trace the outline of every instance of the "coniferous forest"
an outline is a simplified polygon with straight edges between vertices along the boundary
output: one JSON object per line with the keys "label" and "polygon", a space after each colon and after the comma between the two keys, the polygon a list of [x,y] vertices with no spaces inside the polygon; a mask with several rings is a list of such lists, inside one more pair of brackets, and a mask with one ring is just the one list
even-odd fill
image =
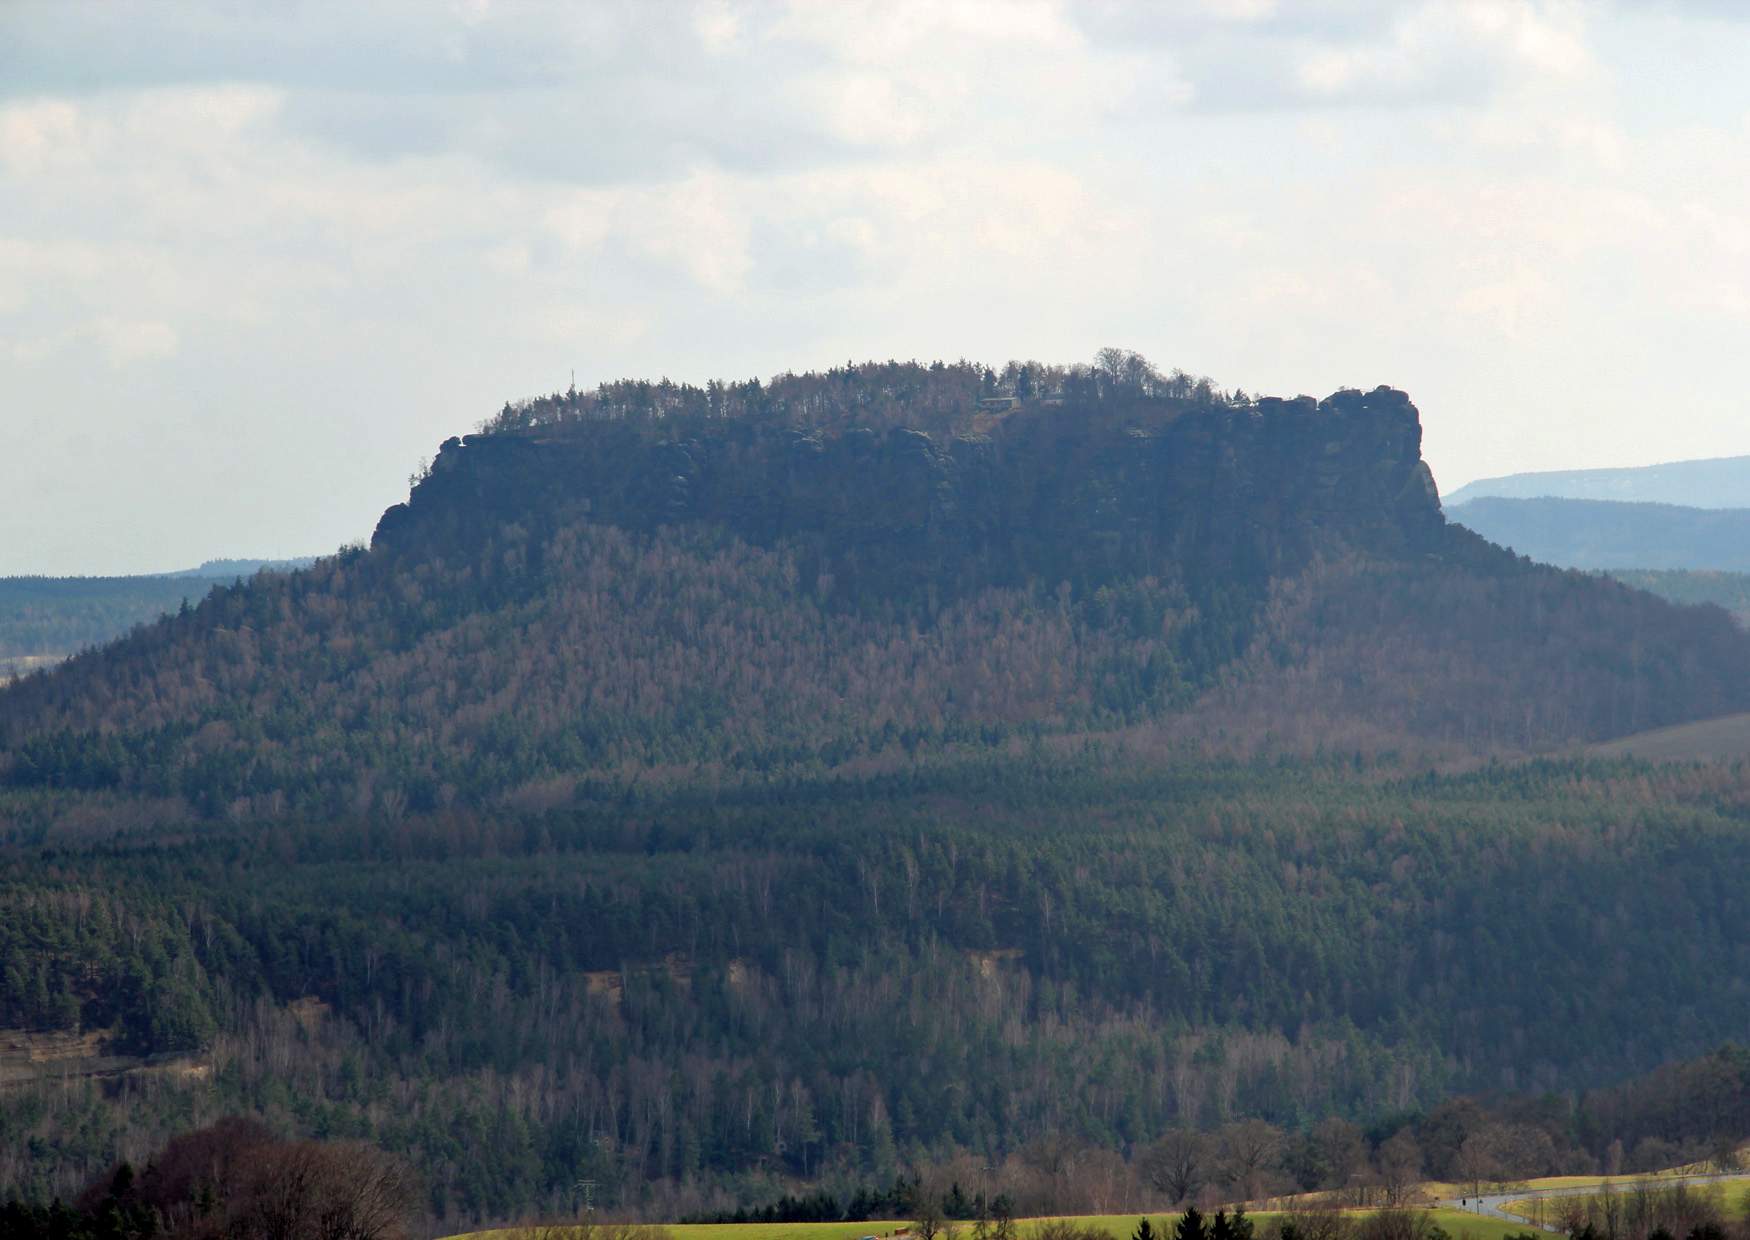
{"label": "coniferous forest", "polygon": [[1389,1196],[1407,1178],[1649,1168],[1715,1156],[1750,1133],[1750,1054],[1733,1049],[1750,995],[1750,774],[1739,768],[1592,761],[1586,743],[1750,708],[1750,640],[1719,607],[1683,607],[1605,579],[1531,564],[1445,523],[1421,459],[1415,406],[1392,390],[1260,400],[1111,351],[1089,367],[883,364],[706,388],[627,383],[508,406],[475,435],[448,441],[365,548],[216,590],[197,605],[0,691],[0,1195],[44,1206],[227,1116],[251,1116],[282,1140],[367,1141],[406,1161],[423,1211],[449,1225],[569,1210],[581,1179],[620,1213],[670,1219],[767,1211],[870,1218],[949,1193],[1049,1213],[1328,1187]]}

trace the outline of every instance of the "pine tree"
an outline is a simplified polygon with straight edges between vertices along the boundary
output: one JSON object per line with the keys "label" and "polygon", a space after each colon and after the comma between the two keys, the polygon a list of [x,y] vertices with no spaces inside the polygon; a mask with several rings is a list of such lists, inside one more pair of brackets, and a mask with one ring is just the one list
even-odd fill
{"label": "pine tree", "polygon": [[1007,1195],[998,1195],[991,1204],[992,1226],[992,1240],[1015,1240],[1017,1233],[1013,1212],[1013,1206]]}

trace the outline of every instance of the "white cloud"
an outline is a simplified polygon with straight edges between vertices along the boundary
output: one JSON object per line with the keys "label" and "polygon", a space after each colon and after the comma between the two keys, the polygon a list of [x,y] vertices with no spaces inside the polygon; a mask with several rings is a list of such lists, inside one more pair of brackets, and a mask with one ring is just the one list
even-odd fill
{"label": "white cloud", "polygon": [[1523,268],[1505,277],[1463,288],[1454,299],[1454,307],[1462,315],[1474,317],[1501,336],[1516,338],[1526,332],[1546,326],[1550,315],[1559,305],[1559,296],[1551,280],[1536,269]]}
{"label": "white cloud", "polygon": [[546,226],[569,251],[593,251],[607,238],[613,226],[616,206],[622,196],[612,191],[574,190],[560,193],[553,205],[548,208],[543,217]]}
{"label": "white cloud", "polygon": [[650,317],[637,309],[619,305],[611,309],[591,309],[574,305],[558,305],[547,310],[538,317],[538,329],[546,340],[573,347],[579,342],[589,342],[592,346],[622,349],[632,345],[647,336],[652,325]]}
{"label": "white cloud", "polygon": [[13,175],[36,176],[52,170],[75,147],[79,118],[78,108],[72,103],[60,100],[47,100],[0,110],[0,163]]}
{"label": "white cloud", "polygon": [[529,245],[518,242],[489,245],[483,253],[483,261],[487,269],[497,275],[512,277],[524,275],[531,269],[532,257]]}
{"label": "white cloud", "polygon": [[745,204],[737,199],[733,185],[721,174],[700,170],[675,187],[642,195],[638,207],[623,218],[621,227],[631,243],[646,254],[677,264],[705,289],[717,295],[731,294],[742,286],[753,264],[749,252],[749,221]]}
{"label": "white cloud", "polygon": [[1030,46],[1069,54],[1082,42],[1063,5],[1043,0],[795,0],[775,33],[816,45],[854,63],[877,63],[895,68],[916,57],[934,58],[945,45],[972,45],[985,55],[998,55],[1015,46]]}
{"label": "white cloud", "polygon": [[943,113],[939,106],[946,91],[937,90],[935,100],[898,84],[891,75],[860,69],[810,74],[796,82],[794,92],[798,105],[821,117],[828,132],[837,139],[858,146],[904,147],[935,128]]}
{"label": "white cloud", "polygon": [[1516,59],[1533,70],[1561,77],[1573,77],[1590,71],[1594,63],[1584,35],[1584,9],[1574,2],[1537,4],[1527,0],[1512,4],[1501,0],[1469,0],[1463,10],[1468,27],[1509,50]]}
{"label": "white cloud", "polygon": [[743,29],[742,14],[724,0],[707,0],[695,9],[693,17],[693,30],[703,47],[711,53],[722,53],[734,47],[742,37]]}
{"label": "white cloud", "polygon": [[1530,0],[1430,0],[1400,14],[1381,38],[1315,45],[1301,57],[1295,71],[1299,85],[1316,97],[1353,99],[1373,96],[1402,97],[1445,93],[1456,79],[1484,79],[1516,70],[1538,76],[1575,77],[1589,70],[1592,62],[1584,36],[1583,11],[1573,6],[1535,3]]}
{"label": "white cloud", "polygon": [[177,333],[169,324],[153,321],[122,321],[104,318],[93,324],[93,330],[110,365],[125,366],[135,362],[168,358],[176,353],[178,345]]}
{"label": "white cloud", "polygon": [[1273,16],[1278,12],[1278,0],[1191,0],[1191,7],[1194,12],[1211,16],[1222,20],[1240,22],[1257,22]]}

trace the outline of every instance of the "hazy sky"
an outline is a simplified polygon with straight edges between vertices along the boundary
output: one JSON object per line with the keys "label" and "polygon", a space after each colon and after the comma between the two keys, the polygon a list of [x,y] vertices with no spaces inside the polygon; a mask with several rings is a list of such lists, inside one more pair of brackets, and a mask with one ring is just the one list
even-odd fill
{"label": "hazy sky", "polygon": [[1427,454],[1443,488],[1502,472],[1750,452],[1750,3],[1308,0],[1170,0],[1149,4],[1031,2],[586,4],[0,0],[0,572],[127,572],[182,567],[211,556],[315,554],[367,535],[421,457],[514,397],[622,376],[742,377],[878,357],[1082,360],[1109,343],[1257,392],[1291,394],[1388,383],[1409,390],[1424,414]]}

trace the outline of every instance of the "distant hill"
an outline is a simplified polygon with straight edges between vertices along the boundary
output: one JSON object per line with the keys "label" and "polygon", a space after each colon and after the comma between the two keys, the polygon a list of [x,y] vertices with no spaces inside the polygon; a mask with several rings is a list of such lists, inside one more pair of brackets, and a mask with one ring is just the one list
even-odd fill
{"label": "distant hill", "polygon": [[1167,725],[1193,738],[1378,746],[1423,742],[1485,751],[1562,746],[1750,708],[1750,640],[1723,615],[1680,609],[1606,581],[1534,567],[1445,522],[1420,450],[1419,414],[1404,392],[1343,390],[1322,401],[1233,398],[1187,381],[1070,370],[1019,375],[1005,392],[977,367],[887,364],[705,389],[634,382],[507,407],[484,433],[448,440],[406,501],[386,510],[369,549],[216,590],[198,606],[0,694],[0,777],[15,785],[182,796],[206,813],[412,811],[555,796],[582,781],[627,775],[745,780],[1045,734]]}
{"label": "distant hill", "polygon": [[315,557],[296,557],[287,559],[215,559],[206,561],[195,568],[171,572],[162,575],[175,578],[234,578],[251,575],[260,571],[294,571],[314,564]]}
{"label": "distant hill", "polygon": [[1473,481],[1442,497],[1448,509],[1484,497],[1529,499],[1542,497],[1683,505],[1704,508],[1750,508],[1750,455],[1676,462],[1636,467],[1522,473]]}
{"label": "distant hill", "polygon": [[1661,504],[1561,499],[1512,499],[1485,497],[1446,507],[1448,519],[1537,562],[1604,573],[1617,580],[1674,602],[1688,605],[1713,604],[1725,608],[1742,624],[1750,627],[1750,509],[1709,509]]}
{"label": "distant hill", "polygon": [[1649,592],[1673,602],[1689,605],[1713,604],[1730,611],[1739,622],[1750,628],[1750,573],[1737,573],[1712,570],[1649,570],[1618,569],[1609,571],[1608,575],[1623,583]]}
{"label": "distant hill", "polygon": [[1492,541],[1539,562],[1580,569],[1613,569],[1750,571],[1750,508],[1700,508],[1661,503],[1640,503],[1554,498],[1526,499],[1483,497],[1460,504],[1446,504],[1447,517]]}
{"label": "distant hill", "polygon": [[306,557],[288,560],[223,559],[207,561],[197,568],[168,573],[104,577],[60,577],[34,576],[0,577],[0,681],[7,678],[8,670],[19,672],[51,663],[74,652],[112,640],[137,625],[150,622],[202,597],[218,584],[234,582],[262,570],[293,571],[310,566],[315,560]]}

